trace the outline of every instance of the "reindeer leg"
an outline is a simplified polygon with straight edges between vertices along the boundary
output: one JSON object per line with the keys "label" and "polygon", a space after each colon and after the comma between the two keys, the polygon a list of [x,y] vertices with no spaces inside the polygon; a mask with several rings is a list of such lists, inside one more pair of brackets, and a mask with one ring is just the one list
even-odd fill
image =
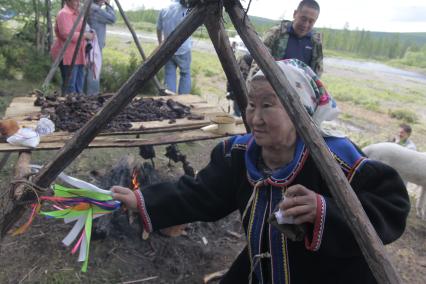
{"label": "reindeer leg", "polygon": [[416,206],[416,216],[423,220],[426,220],[426,189],[422,185],[419,198],[417,199]]}

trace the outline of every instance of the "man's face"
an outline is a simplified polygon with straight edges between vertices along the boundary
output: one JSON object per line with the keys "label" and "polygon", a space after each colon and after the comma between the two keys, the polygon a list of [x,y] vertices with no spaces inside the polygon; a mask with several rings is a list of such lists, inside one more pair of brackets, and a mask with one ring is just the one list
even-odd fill
{"label": "man's face", "polygon": [[312,30],[315,23],[319,15],[319,11],[314,9],[307,6],[303,6],[300,10],[295,10],[293,16],[293,28],[295,33],[298,37],[302,37],[306,35]]}
{"label": "man's face", "polygon": [[400,142],[401,141],[406,141],[410,135],[410,134],[406,132],[403,128],[400,128],[399,133]]}

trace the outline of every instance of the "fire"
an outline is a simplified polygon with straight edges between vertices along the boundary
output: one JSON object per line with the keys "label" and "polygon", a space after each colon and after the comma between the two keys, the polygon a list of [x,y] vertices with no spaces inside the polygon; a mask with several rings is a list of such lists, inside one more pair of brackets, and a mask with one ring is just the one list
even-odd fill
{"label": "fire", "polygon": [[140,184],[138,180],[138,172],[137,174],[138,170],[136,166],[133,170],[132,175],[131,186],[132,184],[132,190],[134,190],[134,191],[139,189],[140,188]]}

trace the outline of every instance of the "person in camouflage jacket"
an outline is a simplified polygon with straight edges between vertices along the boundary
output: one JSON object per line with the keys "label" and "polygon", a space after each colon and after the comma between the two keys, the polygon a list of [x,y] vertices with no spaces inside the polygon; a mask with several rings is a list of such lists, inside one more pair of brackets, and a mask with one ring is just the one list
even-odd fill
{"label": "person in camouflage jacket", "polygon": [[[317,2],[313,0],[302,0],[299,4],[293,15],[293,21],[283,20],[279,25],[275,26],[268,31],[263,42],[268,49],[275,60],[294,58],[298,59],[306,64],[320,77],[323,71],[323,58],[321,34],[312,29],[320,13],[320,8]],[[249,77],[260,69],[254,61],[250,67],[245,64],[239,65],[243,74],[248,74]],[[298,45],[303,41],[301,46]]]}
{"label": "person in camouflage jacket", "polygon": [[[270,50],[271,54],[274,58],[276,60],[286,59],[285,54],[290,35],[289,31],[293,22],[284,20],[281,24],[274,27],[268,32],[265,38],[264,43]],[[311,38],[312,48],[312,56],[310,62],[304,62],[319,76],[321,76],[323,69],[323,56],[321,34],[312,30]]]}

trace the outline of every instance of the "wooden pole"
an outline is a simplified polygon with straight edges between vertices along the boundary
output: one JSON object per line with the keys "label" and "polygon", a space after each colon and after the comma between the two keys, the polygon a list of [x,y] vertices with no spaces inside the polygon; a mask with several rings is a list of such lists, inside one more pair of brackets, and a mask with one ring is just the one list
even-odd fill
{"label": "wooden pole", "polygon": [[[30,173],[30,169],[29,166],[31,159],[31,151],[23,151],[19,153],[18,160],[15,168],[14,177],[16,179],[21,179],[25,177],[26,175]],[[18,199],[22,196],[23,192],[23,188],[22,187],[18,187],[16,191],[14,193],[16,198]]]}
{"label": "wooden pole", "polygon": [[43,84],[42,87],[44,90],[49,85],[58,67],[64,56],[65,52],[71,41],[78,24],[88,7],[90,7],[92,0],[85,0],[83,7],[80,8],[79,14],[76,19],[66,40],[58,56],[53,63],[49,72],[45,79]]}
{"label": "wooden pole", "polygon": [[204,23],[217,53],[223,69],[235,95],[236,101],[241,111],[242,118],[247,132],[251,132],[246,120],[245,112],[247,104],[247,91],[246,84],[231,47],[229,39],[222,21],[222,10],[217,9],[210,11]]}
{"label": "wooden pole", "polygon": [[[4,215],[2,219],[0,219],[0,240],[4,236],[21,217],[25,213],[26,207],[21,205],[22,206],[13,206],[10,211],[7,211]],[[31,158],[31,151],[23,151],[19,152],[19,156],[15,167],[14,174],[14,179],[17,180],[24,178],[30,171],[29,165]],[[21,186],[16,188],[14,195],[16,198],[20,198],[23,193],[23,189]]]}
{"label": "wooden pole", "polygon": [[333,196],[355,237],[371,270],[379,283],[401,283],[400,278],[392,264],[379,237],[370,222],[351,186],[338,165],[331,155],[329,150],[312,120],[304,109],[297,95],[297,91],[291,86],[287,78],[280,69],[256,33],[239,1],[225,1],[225,7],[236,29],[253,57],[268,79],[288,113],[296,128],[298,133],[303,139],[328,186]]}
{"label": "wooden pole", "polygon": [[[146,56],[143,50],[138,38],[123,9],[119,1],[120,0],[115,0],[115,2],[123,19],[127,26],[133,38],[137,48],[144,62],[146,60]],[[156,76],[154,76],[153,81],[155,86],[160,94],[164,93],[164,88],[160,83]]]}

